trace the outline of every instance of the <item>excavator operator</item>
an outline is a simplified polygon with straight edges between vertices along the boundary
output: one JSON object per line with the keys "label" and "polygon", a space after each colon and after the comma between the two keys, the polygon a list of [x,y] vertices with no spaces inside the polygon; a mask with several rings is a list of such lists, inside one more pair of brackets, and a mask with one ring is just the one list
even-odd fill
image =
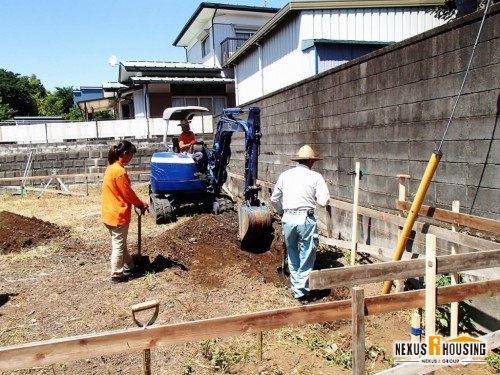
{"label": "excavator operator", "polygon": [[179,137],[179,152],[186,152],[190,150],[196,143],[195,137],[194,133],[190,130],[189,120],[181,120],[179,126],[181,126],[182,132]]}

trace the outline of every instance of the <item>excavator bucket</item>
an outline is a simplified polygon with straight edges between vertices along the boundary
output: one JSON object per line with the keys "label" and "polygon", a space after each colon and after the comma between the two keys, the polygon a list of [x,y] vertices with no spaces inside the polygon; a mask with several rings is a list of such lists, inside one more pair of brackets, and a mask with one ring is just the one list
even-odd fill
{"label": "excavator bucket", "polygon": [[270,213],[268,207],[264,205],[256,206],[251,206],[245,203],[242,203],[239,208],[239,235],[241,242],[242,248],[247,248],[253,245],[260,245],[271,236],[272,228]]}

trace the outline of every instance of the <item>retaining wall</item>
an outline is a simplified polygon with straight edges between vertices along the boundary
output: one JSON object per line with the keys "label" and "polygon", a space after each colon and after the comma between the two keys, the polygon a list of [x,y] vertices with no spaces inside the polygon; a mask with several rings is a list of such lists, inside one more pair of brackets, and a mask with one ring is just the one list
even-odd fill
{"label": "retaining wall", "polygon": [[[7,154],[0,156],[0,178],[22,177],[26,168],[30,152],[32,152],[32,161],[28,176],[48,176],[54,174],[60,175],[98,173],[103,174],[107,164],[107,158],[110,148],[119,141],[110,141],[108,142],[98,142],[40,145],[28,147],[24,146],[3,146],[11,149],[15,148],[23,152]],[[127,168],[132,171],[139,171],[148,170],[152,153],[166,150],[162,144],[151,140],[132,140],[137,148],[137,152]],[[76,176],[62,179],[65,185],[82,184],[87,182],[84,176]],[[133,182],[149,181],[149,176],[134,174],[129,176]],[[28,180],[25,186],[39,186],[48,181],[42,180]],[[20,186],[21,181],[2,181],[0,185],[13,186]],[[88,182],[93,183],[99,182],[99,176],[91,176]]]}
{"label": "retaining wall", "polygon": [[[366,171],[360,184],[359,205],[391,211],[398,196],[398,174],[409,174],[406,200],[412,201],[433,151],[439,149],[469,61],[482,17],[480,12],[468,16],[380,50],[246,104],[259,106],[262,110],[262,143],[259,164],[259,178],[274,183],[281,172],[296,164],[289,160],[304,143],[311,144],[322,159],[313,168],[322,173],[333,197],[352,202],[354,178],[350,173],[358,160]],[[484,24],[465,86],[441,148],[443,156],[425,198],[424,204],[449,210],[453,200],[460,200],[460,212],[500,220],[500,131],[499,126],[500,96],[500,4],[492,6]],[[391,247],[396,243],[397,231],[391,231],[385,223],[375,222],[360,216],[358,232],[361,242]],[[336,238],[350,239],[352,220],[348,212],[334,212],[334,230]],[[243,168],[244,159],[241,147],[233,153],[230,170],[238,174]],[[233,188],[241,192],[241,182],[233,181]],[[235,134],[233,143],[243,144],[242,138]],[[425,241],[417,238],[416,243]]]}

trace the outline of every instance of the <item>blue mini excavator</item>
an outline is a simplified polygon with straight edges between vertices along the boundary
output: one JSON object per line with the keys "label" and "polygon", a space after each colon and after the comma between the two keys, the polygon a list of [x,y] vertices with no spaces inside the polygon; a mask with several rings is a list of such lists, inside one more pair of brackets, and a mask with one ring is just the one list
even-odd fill
{"label": "blue mini excavator", "polygon": [[[272,228],[269,208],[257,198],[261,187],[256,185],[258,170],[258,157],[260,150],[260,140],[262,135],[260,129],[260,108],[256,107],[244,108],[230,108],[224,109],[217,123],[212,150],[202,142],[197,142],[191,154],[178,152],[176,139],[174,137],[172,146],[167,144],[168,125],[170,120],[191,120],[194,116],[209,112],[205,107],[173,107],[165,109],[163,118],[168,122],[163,142],[169,151],[154,153],[151,160],[150,195],[151,209],[157,224],[167,223],[176,220],[176,212],[180,206],[186,203],[200,205],[216,214],[235,208],[230,197],[223,193],[222,188],[227,179],[226,168],[230,161],[231,151],[231,140],[233,132],[244,132],[245,138],[244,199],[238,210],[239,222],[239,237],[243,247],[269,234]],[[246,120],[239,117],[244,114],[248,115]]]}

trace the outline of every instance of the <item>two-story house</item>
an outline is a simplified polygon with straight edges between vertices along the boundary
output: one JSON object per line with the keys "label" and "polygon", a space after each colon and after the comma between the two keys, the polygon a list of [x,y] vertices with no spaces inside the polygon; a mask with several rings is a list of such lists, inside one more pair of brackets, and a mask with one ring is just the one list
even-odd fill
{"label": "two-story house", "polygon": [[284,7],[223,63],[234,68],[237,106],[317,74],[385,46],[416,35],[438,26],[444,23],[428,12],[431,7],[442,3],[442,1],[406,0],[364,0],[356,1],[335,0],[331,1],[313,1],[291,2]]}
{"label": "two-story house", "polygon": [[235,106],[234,81],[232,69],[222,68],[222,58],[227,58],[269,20],[279,10],[278,8],[247,6],[201,2],[178,35],[172,45],[186,49],[186,62],[146,61],[119,61],[119,70],[118,81],[103,84],[104,94],[114,93],[115,103],[111,103],[109,99],[93,100],[91,104],[81,100],[78,104],[83,112],[91,108],[107,108],[116,110],[118,119],[137,118],[150,118],[161,117],[164,109],[173,106],[195,105],[206,107],[214,114],[220,113],[223,107]]}
{"label": "two-story house", "polygon": [[428,30],[444,23],[426,12],[433,6],[442,3],[442,0],[361,0],[357,1],[331,0],[290,2],[281,9],[202,2],[189,19],[172,44],[186,50],[186,62],[144,61],[120,61],[118,81],[102,84],[106,98],[88,103],[81,100],[78,104],[83,111],[92,108],[109,108],[115,110],[118,119],[147,118],[161,117],[164,109],[173,106],[196,105],[208,108],[212,114],[219,114],[222,108],[242,104],[385,46]]}

